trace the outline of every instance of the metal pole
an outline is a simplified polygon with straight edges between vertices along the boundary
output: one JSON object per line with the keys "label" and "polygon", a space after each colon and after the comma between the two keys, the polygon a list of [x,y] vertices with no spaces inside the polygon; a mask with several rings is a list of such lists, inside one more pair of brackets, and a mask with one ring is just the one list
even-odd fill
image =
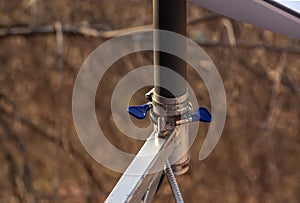
{"label": "metal pole", "polygon": [[[156,94],[163,97],[170,98],[174,98],[182,96],[186,93],[186,86],[183,80],[179,81],[175,78],[171,78],[165,73],[156,67],[163,66],[172,70],[178,73],[185,78],[186,76],[186,63],[182,60],[177,57],[167,53],[154,51],[154,62],[155,68],[154,72],[155,90]],[[154,28],[164,30],[175,32],[184,36],[186,36],[186,0],[153,0]],[[164,83],[162,82],[167,80],[170,85],[169,86],[173,88],[169,91],[159,86]],[[157,46],[159,46],[161,42],[159,36],[160,35],[154,35],[154,40]],[[182,44],[178,44],[178,49],[185,49]],[[173,46],[178,42],[172,42]]]}
{"label": "metal pole", "polygon": [[[156,51],[158,47],[162,51],[167,46],[178,49],[181,53],[186,54],[186,44],[182,44],[182,42],[174,41],[170,41],[170,39],[166,39],[164,34],[154,31],[154,86],[153,107],[151,111],[150,117],[153,123],[158,124],[158,117],[163,116],[162,108],[165,112],[166,116],[166,128],[174,128],[176,121],[189,113],[189,104],[187,89],[185,81],[174,75],[164,69],[158,68],[161,66],[176,72],[185,79],[187,70],[185,61],[173,55],[163,52]],[[181,35],[186,36],[186,0],[153,0],[154,26],[155,29],[171,31]],[[175,174],[178,175],[185,173],[189,167],[189,159],[188,146],[189,148],[188,126],[182,126],[180,132],[178,135],[180,145],[177,147],[169,158],[170,163],[172,164],[172,168]],[[162,88],[167,86],[168,89]]]}

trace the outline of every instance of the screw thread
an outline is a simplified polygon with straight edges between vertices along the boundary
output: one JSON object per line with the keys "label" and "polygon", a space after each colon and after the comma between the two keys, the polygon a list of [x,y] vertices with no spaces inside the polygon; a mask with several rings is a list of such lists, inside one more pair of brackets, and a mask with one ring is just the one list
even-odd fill
{"label": "screw thread", "polygon": [[184,203],[179,187],[176,181],[175,176],[170,165],[169,161],[167,159],[166,164],[165,172],[167,176],[167,178],[171,187],[171,189],[173,193],[176,203]]}

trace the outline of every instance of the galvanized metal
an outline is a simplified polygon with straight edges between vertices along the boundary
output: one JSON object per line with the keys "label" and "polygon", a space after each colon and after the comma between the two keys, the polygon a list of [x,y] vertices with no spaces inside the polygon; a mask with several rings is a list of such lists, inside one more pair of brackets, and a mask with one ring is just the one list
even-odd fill
{"label": "galvanized metal", "polygon": [[144,202],[151,200],[154,194],[152,191],[156,191],[156,189],[158,182],[163,170],[163,167],[166,161],[175,148],[174,140],[178,132],[176,128],[172,131],[169,131],[168,136],[161,138],[158,137],[156,132],[152,133],[136,156],[127,169],[123,174],[119,181],[105,201],[107,203],[121,203],[130,202],[134,203],[143,201]]}

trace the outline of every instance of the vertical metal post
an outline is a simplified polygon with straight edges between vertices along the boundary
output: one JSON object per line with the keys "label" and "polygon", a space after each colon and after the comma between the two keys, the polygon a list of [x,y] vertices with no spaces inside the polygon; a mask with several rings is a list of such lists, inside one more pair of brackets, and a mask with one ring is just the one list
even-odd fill
{"label": "vertical metal post", "polygon": [[[154,24],[154,28],[164,30],[175,32],[184,36],[186,36],[186,0],[153,0]],[[186,86],[183,81],[178,81],[175,77],[175,79],[170,78],[169,76],[158,68],[155,68],[154,73],[155,88],[155,92],[160,96],[168,98],[174,98],[182,96],[186,93]],[[185,78],[186,76],[186,63],[182,60],[177,57],[167,53],[154,51],[154,64],[156,67],[163,66],[172,70],[178,73]],[[159,86],[164,83],[162,82],[167,80],[170,85],[169,86],[173,88],[169,91]],[[161,42],[159,36],[155,35],[154,40],[158,47]],[[180,44],[178,44],[178,49],[186,49]],[[174,42],[173,46],[174,45],[179,42]]]}
{"label": "vertical metal post", "polygon": [[[174,176],[185,173],[188,169],[189,155],[187,152],[188,148],[188,125],[177,126],[176,123],[182,116],[188,115],[190,108],[185,80],[181,80],[176,77],[171,77],[164,71],[157,67],[161,66],[168,68],[178,73],[184,78],[186,77],[186,63],[177,57],[163,52],[154,51],[155,81],[155,86],[154,91],[147,96],[151,102],[151,109],[150,118],[154,125],[155,130],[147,140],[135,158],[131,163],[120,179],[118,183],[108,197],[105,202],[117,203],[122,202],[150,202],[154,195],[162,172],[161,168],[162,163],[166,163],[166,173],[172,189],[174,193],[176,202],[183,202],[183,200]],[[154,10],[154,21],[155,29],[165,30],[177,33],[186,36],[186,0],[153,0]],[[163,41],[158,34],[154,34],[154,47],[163,46]],[[186,45],[172,40],[172,48],[176,47],[185,53]],[[161,84],[165,84],[166,80],[168,83],[168,90],[163,88]],[[160,109],[164,110],[165,114],[161,113]],[[171,167],[169,161],[173,164]]]}
{"label": "vertical metal post", "polygon": [[[154,85],[155,87],[153,103],[153,108],[150,115],[154,123],[157,124],[158,117],[162,116],[161,107],[165,110],[167,118],[166,128],[174,128],[177,119],[189,113],[187,88],[185,81],[177,77],[171,76],[168,72],[158,67],[162,66],[176,72],[185,79],[187,70],[185,61],[169,53],[156,51],[156,48],[164,47],[165,43],[166,43],[160,33],[154,32]],[[154,29],[165,30],[177,33],[186,37],[186,22],[187,18],[186,13],[186,0],[153,0],[154,25]],[[188,149],[189,145],[188,126],[181,126],[181,129],[178,134],[178,139],[180,143],[169,158],[170,161],[175,174],[178,175],[185,173],[189,167],[189,156]],[[186,45],[176,41],[169,42],[174,47],[186,55]],[[168,90],[164,88],[164,84],[167,84]]]}

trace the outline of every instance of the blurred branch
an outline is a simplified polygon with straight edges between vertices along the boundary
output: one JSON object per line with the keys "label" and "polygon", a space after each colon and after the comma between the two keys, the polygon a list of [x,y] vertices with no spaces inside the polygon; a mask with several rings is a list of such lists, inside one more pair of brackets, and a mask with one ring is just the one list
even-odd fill
{"label": "blurred branch", "polygon": [[[56,30],[55,25],[48,25],[44,26],[26,27],[15,27],[1,28],[0,31],[0,37],[3,37],[17,35],[23,35],[42,34],[52,34],[56,33]],[[96,37],[100,37],[100,33],[96,30],[86,25],[63,25],[62,28],[62,32],[68,34],[80,34],[86,36]]]}
{"label": "blurred branch", "polygon": [[224,26],[226,30],[229,43],[232,46],[236,46],[236,39],[234,30],[232,24],[230,20],[226,18],[223,18],[221,21]]}
{"label": "blurred branch", "polygon": [[[75,25],[61,25],[61,29],[63,33],[68,34],[77,34],[92,37],[110,38],[129,32],[139,30],[148,29],[152,29],[154,25],[148,25],[128,28],[112,30],[108,31],[101,31],[94,28],[88,23],[84,23]],[[60,22],[57,22],[53,25],[40,26],[16,27],[0,28],[0,37],[3,37],[15,35],[20,35],[43,34],[51,34],[56,33],[57,29],[57,24]],[[194,24],[206,21],[220,16],[217,14],[210,13],[196,18],[189,19],[187,24]]]}
{"label": "blurred branch", "polygon": [[[226,29],[229,41],[213,41],[195,42],[200,45],[206,47],[213,47],[217,46],[226,47],[233,47],[254,49],[259,48],[263,48],[271,51],[278,52],[284,52],[300,54],[300,48],[296,47],[286,47],[263,43],[236,40],[233,28],[230,21],[222,21]],[[120,29],[106,31],[100,30],[93,28],[90,24],[86,23],[74,25],[61,25],[61,33],[68,34],[81,35],[87,37],[98,37],[104,39],[109,39],[129,32],[153,28],[153,26],[149,25]],[[57,22],[53,25],[40,26],[30,27],[16,27],[0,28],[0,38],[13,36],[16,35],[23,35],[46,34],[57,34]],[[191,24],[199,23],[220,16],[216,14],[208,14],[206,15],[188,20],[188,23]]]}
{"label": "blurred branch", "polygon": [[[63,105],[62,98],[62,89],[64,81],[64,37],[63,35],[62,24],[58,21],[54,23],[56,39],[57,55],[57,68],[59,73],[58,79],[57,90],[57,94],[55,94],[55,106],[56,110],[55,123],[55,129],[57,129],[57,135],[58,137],[57,142],[55,145],[59,146],[61,144],[59,143],[64,143],[63,140],[62,131],[64,123],[64,119],[61,118],[60,113],[60,107],[61,109]],[[54,171],[57,173],[56,176],[59,177],[59,166],[59,161],[55,164],[56,169]],[[59,160],[60,159],[59,148],[56,148],[55,153],[54,151],[56,157],[57,156]],[[60,178],[57,179],[59,180],[56,183],[56,187],[58,190],[60,183]]]}
{"label": "blurred branch", "polygon": [[147,25],[143,26],[134,27],[130,28],[120,29],[110,31],[102,32],[102,34],[99,33],[99,37],[107,39],[108,38],[112,38],[117,36],[123,34],[130,32],[141,30],[150,29],[154,28],[153,27],[152,25]]}
{"label": "blurred branch", "polygon": [[[40,136],[44,139],[56,145],[68,153],[81,164],[87,173],[90,178],[90,179],[93,184],[92,188],[96,186],[99,190],[104,191],[106,191],[105,190],[102,184],[98,179],[88,159],[84,157],[80,151],[70,144],[68,148],[64,148],[64,144],[61,139],[55,135],[47,133],[47,132],[29,120],[21,116],[16,112],[18,111],[11,111],[4,108],[3,109],[0,105],[0,115],[5,117],[8,118],[15,117],[15,115],[18,115],[18,121],[18,122],[32,131],[36,134]],[[3,124],[4,120],[3,119],[1,123],[1,117],[0,118],[0,126],[6,127],[10,125],[6,124],[6,125]],[[13,101],[9,100],[3,93],[1,98],[6,98],[8,99],[10,103],[14,105]],[[8,132],[10,136],[15,135],[8,131]],[[6,131],[10,129],[8,128],[4,129],[6,130]],[[24,179],[25,184],[27,180]],[[1,135],[0,137],[0,142],[1,140]]]}
{"label": "blurred branch", "polygon": [[54,26],[55,27],[56,35],[57,46],[58,58],[58,68],[59,70],[63,70],[64,54],[64,48],[63,35],[62,24],[60,22],[56,22]]}
{"label": "blurred branch", "polygon": [[220,17],[220,15],[215,13],[208,13],[206,14],[205,14],[201,16],[189,19],[188,19],[187,23],[190,25],[196,24],[199,23],[210,20],[214,19],[218,17]]}
{"label": "blurred branch", "polygon": [[14,196],[16,196],[20,202],[24,199],[24,198],[18,186],[17,181],[17,169],[18,167],[16,161],[14,160],[14,156],[10,153],[8,149],[5,149],[5,146],[2,146],[3,151],[4,150],[3,154],[4,153],[7,163],[8,161],[9,170],[8,179],[9,177],[12,187]]}
{"label": "blurred branch", "polygon": [[[287,90],[282,84],[282,78],[287,56],[287,53],[282,53],[278,66],[275,70],[271,70],[267,71],[266,72],[269,77],[273,82],[272,92],[269,110],[268,115],[264,123],[263,124],[262,131],[263,129],[263,135],[267,136],[271,135],[273,131],[276,124],[277,118],[279,117],[281,110],[286,98],[286,94]],[[283,93],[284,95],[280,94]]]}
{"label": "blurred branch", "polygon": [[7,120],[3,119],[0,116],[0,126],[6,134],[8,138],[12,140],[13,143],[17,145],[17,151],[20,153],[17,155],[23,157],[22,172],[19,171],[18,166],[17,160],[14,158],[16,157],[9,148],[7,148],[5,143],[7,143],[7,141],[2,137],[0,137],[1,149],[2,149],[8,163],[9,168],[9,172],[8,177],[11,183],[13,190],[14,195],[18,198],[21,203],[22,201],[23,200],[28,199],[29,194],[32,190],[32,180],[27,158],[24,148],[23,144],[12,130]]}
{"label": "blurred branch", "polygon": [[211,41],[201,42],[197,42],[200,46],[209,47],[213,47],[217,46],[226,47],[231,48],[229,47],[245,48],[254,49],[258,48],[262,48],[270,51],[279,52],[285,52],[289,53],[300,54],[300,48],[296,47],[290,47],[278,46],[270,44],[255,42],[257,43],[246,41],[239,41],[241,40],[236,41],[236,45],[234,46],[231,45],[230,42],[220,40],[222,41]]}
{"label": "blurred branch", "polygon": [[57,27],[59,23],[61,26],[61,32],[65,34],[73,34],[82,35],[88,37],[98,37],[106,39],[112,38],[119,35],[129,32],[138,30],[147,29],[151,29],[153,25],[148,25],[136,27],[106,31],[101,31],[91,27],[90,24],[86,23],[75,25],[61,25],[61,22],[57,22],[53,25],[40,26],[28,27],[16,27],[0,28],[0,38],[3,37],[7,37],[17,35],[23,35],[44,34],[57,34]]}
{"label": "blurred branch", "polygon": [[278,144],[278,141],[276,137],[272,135],[279,117],[283,106],[287,98],[288,93],[291,89],[283,83],[284,70],[286,66],[287,52],[282,52],[277,68],[274,70],[266,70],[267,75],[268,75],[270,80],[273,81],[272,92],[268,113],[266,118],[261,128],[261,132],[264,150],[263,156],[261,158],[263,161],[261,165],[261,172],[262,176],[260,178],[264,186],[270,190],[280,202],[282,201],[280,196],[276,193],[280,187],[280,182],[281,176],[278,167],[278,162],[275,149],[276,149],[276,144]]}

